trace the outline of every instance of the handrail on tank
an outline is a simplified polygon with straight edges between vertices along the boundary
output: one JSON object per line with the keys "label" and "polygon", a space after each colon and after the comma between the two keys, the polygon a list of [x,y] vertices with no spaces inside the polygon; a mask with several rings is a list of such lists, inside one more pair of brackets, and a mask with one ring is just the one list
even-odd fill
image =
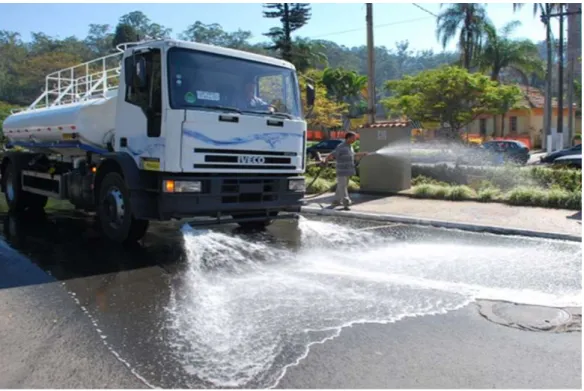
{"label": "handrail on tank", "polygon": [[[123,54],[128,48],[144,43],[145,41],[140,42],[128,42],[115,45],[116,52],[82,63],[50,73],[45,78],[45,87],[43,93],[30,105],[26,108],[14,110],[13,113],[21,111],[28,111],[44,107],[46,108],[67,103],[73,103],[101,97],[107,97],[109,89],[116,88],[119,83],[114,80],[119,78],[121,71],[121,61]],[[111,86],[107,83],[114,79]]]}

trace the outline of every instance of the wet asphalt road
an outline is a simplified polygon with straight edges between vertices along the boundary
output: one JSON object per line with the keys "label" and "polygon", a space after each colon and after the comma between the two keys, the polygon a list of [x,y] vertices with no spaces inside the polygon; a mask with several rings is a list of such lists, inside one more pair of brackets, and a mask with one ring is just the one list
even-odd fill
{"label": "wet asphalt road", "polygon": [[[319,232],[323,237],[308,243],[319,263],[285,266],[279,258],[299,250],[305,240],[293,222],[278,222],[266,233],[245,233],[231,226],[214,229],[216,236],[201,233],[189,236],[204,262],[194,264],[192,250],[179,223],[154,224],[143,244],[124,248],[107,243],[94,228],[92,218],[72,211],[55,211],[41,217],[1,215],[3,222],[0,249],[0,309],[3,319],[0,329],[0,387],[113,388],[165,387],[170,388],[244,387],[261,388],[270,386],[311,388],[344,387],[578,387],[581,383],[581,334],[548,335],[516,331],[492,324],[480,318],[459,289],[477,289],[472,274],[445,263],[460,275],[446,284],[428,283],[426,271],[436,264],[407,270],[416,275],[407,288],[396,289],[391,279],[376,281],[382,269],[372,269],[350,282],[343,276],[358,273],[337,259],[323,256],[359,239],[364,249],[375,246],[380,235],[400,243],[419,242],[418,250],[449,260],[448,251],[435,246],[454,241],[459,245],[478,243],[486,249],[537,248],[533,241],[401,226],[374,229],[370,223],[354,221],[348,232],[339,232],[341,226],[311,225],[312,235]],[[542,282],[542,300],[553,296],[555,282],[569,280],[562,294],[573,293],[580,285],[581,249],[576,244],[546,244],[539,250],[568,257],[558,262],[569,269]],[[403,307],[421,315],[449,312],[447,316],[427,316],[402,320],[392,325],[366,324],[342,329],[347,322],[395,321],[407,315]],[[495,270],[476,268],[477,280],[488,279],[502,266],[494,265]],[[513,272],[499,278],[513,283],[522,279]],[[420,299],[398,302],[385,300],[391,296]],[[313,345],[309,354],[306,346],[334,337],[330,342]],[[537,279],[536,272],[548,273],[536,268],[527,280]],[[351,232],[376,232],[376,238]],[[457,279],[466,279],[465,285],[457,286]],[[248,256],[258,260],[250,264],[245,260]],[[441,263],[433,273],[440,276]],[[371,254],[374,267],[380,262]],[[487,289],[485,294],[497,294]]]}

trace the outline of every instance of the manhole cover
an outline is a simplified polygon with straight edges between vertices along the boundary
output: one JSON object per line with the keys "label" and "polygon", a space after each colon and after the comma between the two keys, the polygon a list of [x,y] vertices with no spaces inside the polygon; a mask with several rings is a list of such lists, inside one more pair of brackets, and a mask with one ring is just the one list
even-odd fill
{"label": "manhole cover", "polygon": [[507,302],[483,301],[478,302],[480,314],[492,322],[506,326],[513,327],[525,330],[540,331],[562,331],[569,327],[565,327],[572,323],[572,315],[568,312],[562,309],[558,308],[519,304]]}

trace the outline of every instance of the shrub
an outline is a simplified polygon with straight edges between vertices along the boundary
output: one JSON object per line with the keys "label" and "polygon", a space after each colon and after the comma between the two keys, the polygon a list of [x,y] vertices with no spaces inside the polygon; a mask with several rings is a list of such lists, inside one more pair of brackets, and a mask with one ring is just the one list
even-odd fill
{"label": "shrub", "polygon": [[477,194],[477,199],[482,202],[486,202],[496,200],[501,196],[501,190],[495,187],[486,187],[479,189],[479,190]]}
{"label": "shrub", "polygon": [[348,190],[351,191],[359,191],[360,189],[360,185],[351,178],[349,181]]}
{"label": "shrub", "polygon": [[545,192],[541,189],[526,187],[518,187],[511,190],[506,194],[505,200],[509,203],[515,205],[538,206],[542,206],[545,204],[546,196]]}
{"label": "shrub", "polygon": [[416,186],[412,189],[414,196],[419,196],[417,197],[424,198],[443,199],[446,197],[449,188],[447,186],[443,186],[431,184],[423,184]]}
{"label": "shrub", "polygon": [[431,178],[423,176],[424,175],[420,175],[412,179],[411,184],[412,187],[423,184],[430,184],[442,186],[447,186],[450,184],[443,182],[441,182]]}
{"label": "shrub", "polygon": [[439,182],[443,182],[461,185],[471,185],[475,188],[481,188],[476,186],[476,182],[489,181],[495,187],[505,190],[517,187],[536,187],[549,188],[553,185],[557,185],[568,191],[576,191],[582,189],[582,184],[581,171],[572,169],[543,167],[518,167],[514,166],[494,167],[451,167],[446,165],[428,166],[412,165],[412,177],[422,176]]}
{"label": "shrub", "polygon": [[509,203],[515,205],[536,206],[552,208],[559,208],[572,209],[576,210],[581,209],[581,191],[568,191],[563,189],[557,188],[549,190],[545,190],[534,188],[520,187],[509,191],[506,195],[505,200]]}
{"label": "shrub", "polygon": [[457,201],[455,200],[468,200],[476,198],[476,194],[474,190],[467,186],[463,185],[447,187],[446,199]]}
{"label": "shrub", "polygon": [[[325,192],[333,187],[335,183],[329,180],[320,177],[316,179],[312,185],[306,189],[306,193],[311,194],[315,194]],[[315,179],[311,177],[306,177],[306,185],[308,186]]]}

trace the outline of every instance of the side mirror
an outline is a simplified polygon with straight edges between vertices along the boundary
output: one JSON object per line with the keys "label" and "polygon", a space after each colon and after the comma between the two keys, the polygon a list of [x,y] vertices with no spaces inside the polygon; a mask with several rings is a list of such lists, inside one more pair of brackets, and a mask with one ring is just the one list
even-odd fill
{"label": "side mirror", "polygon": [[312,85],[307,83],[306,88],[306,98],[307,106],[309,107],[313,107],[315,103],[315,87]]}
{"label": "side mirror", "polygon": [[125,84],[134,88],[145,88],[148,83],[146,72],[146,61],[144,57],[138,57],[134,56],[133,60],[130,65],[125,68]]}
{"label": "side mirror", "polygon": [[135,82],[135,86],[139,88],[144,88],[147,86],[148,82],[146,72],[146,61],[144,57],[140,57],[138,61],[135,64],[135,76],[134,80]]}

